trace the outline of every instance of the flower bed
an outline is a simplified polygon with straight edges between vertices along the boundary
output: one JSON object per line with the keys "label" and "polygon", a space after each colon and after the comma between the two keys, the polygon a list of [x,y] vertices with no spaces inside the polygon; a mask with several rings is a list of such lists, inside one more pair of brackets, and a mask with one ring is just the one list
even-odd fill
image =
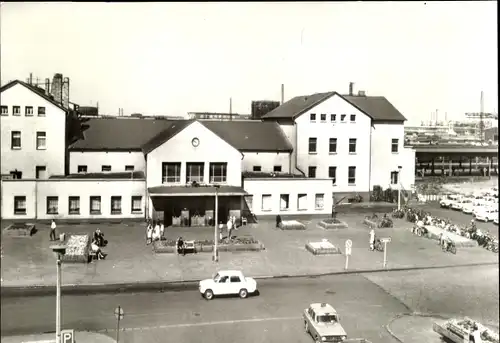
{"label": "flower bed", "polygon": [[348,224],[344,222],[337,219],[331,218],[327,219],[325,219],[319,222],[318,225],[321,228],[326,230],[335,229],[343,229],[348,228]]}
{"label": "flower bed", "polygon": [[302,223],[296,220],[291,220],[287,221],[283,221],[279,224],[279,228],[282,230],[305,230],[306,228],[306,226]]}
{"label": "flower bed", "polygon": [[[225,239],[218,242],[218,251],[224,252],[237,251],[259,251],[265,249],[263,244],[259,241],[250,236],[244,237],[236,237],[231,240]],[[166,240],[162,241],[157,241],[153,242],[153,251],[156,253],[175,253],[175,241],[171,240]],[[195,252],[213,252],[214,240],[194,240]]]}
{"label": "flower bed", "polygon": [[27,223],[14,223],[5,228],[4,231],[7,236],[16,237],[31,237],[36,231],[35,224]]}
{"label": "flower bed", "polygon": [[70,235],[66,242],[66,252],[62,259],[63,262],[68,263],[88,263],[89,261],[90,240],[90,236],[87,234],[78,234],[74,235]]}

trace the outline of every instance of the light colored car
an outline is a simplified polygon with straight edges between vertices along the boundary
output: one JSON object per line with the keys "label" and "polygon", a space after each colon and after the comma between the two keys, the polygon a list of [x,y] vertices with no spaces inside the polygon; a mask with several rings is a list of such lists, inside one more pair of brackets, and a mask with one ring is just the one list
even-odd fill
{"label": "light colored car", "polygon": [[499,225],[499,214],[497,211],[496,213],[493,217],[493,223],[497,225]]}
{"label": "light colored car", "polygon": [[316,343],[323,342],[342,342],[347,339],[347,335],[340,322],[339,316],[335,309],[330,304],[322,303],[314,303],[304,310],[303,314],[305,331],[312,336]]}
{"label": "light colored car", "polygon": [[460,199],[460,195],[450,194],[448,195],[440,201],[440,206],[444,208],[449,208],[452,204],[454,202]]}
{"label": "light colored car", "polygon": [[464,204],[462,207],[462,212],[466,214],[473,214],[474,212],[474,210],[479,209],[485,206],[486,204],[486,202],[484,200],[480,199],[478,200],[474,200],[473,202]]}
{"label": "light colored car", "polygon": [[257,284],[255,279],[249,277],[245,277],[241,271],[233,270],[221,270],[212,278],[203,280],[199,282],[199,291],[207,300],[211,300],[214,296],[225,295],[238,295],[242,298],[245,298],[250,294],[257,292]]}
{"label": "light colored car", "polygon": [[453,202],[452,202],[450,207],[454,210],[458,210],[461,211],[464,205],[471,203],[472,203],[472,199],[470,198],[462,198],[458,200]]}
{"label": "light colored car", "polygon": [[476,220],[486,222],[491,221],[495,219],[495,216],[498,216],[498,208],[490,207],[488,208],[486,207],[476,212],[475,216]]}

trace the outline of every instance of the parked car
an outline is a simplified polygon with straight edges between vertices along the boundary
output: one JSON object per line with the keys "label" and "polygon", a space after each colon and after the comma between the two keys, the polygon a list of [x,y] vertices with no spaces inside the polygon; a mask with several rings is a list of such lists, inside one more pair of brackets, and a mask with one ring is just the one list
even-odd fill
{"label": "parked car", "polygon": [[487,222],[495,219],[495,216],[498,216],[498,208],[494,208],[492,207],[486,208],[486,207],[476,213],[475,216],[476,220],[481,221]]}
{"label": "parked car", "polygon": [[499,214],[497,213],[495,218],[493,219],[493,223],[497,225],[499,225]]}
{"label": "parked car", "polygon": [[347,335],[344,329],[340,323],[340,319],[338,314],[334,308],[330,304],[324,303],[312,303],[308,308],[303,311],[304,325],[306,333],[310,334],[315,341],[316,342],[342,342],[347,339]]}
{"label": "parked car", "polygon": [[472,203],[472,199],[470,198],[462,198],[458,200],[453,202],[452,202],[450,207],[454,210],[456,210],[461,211],[464,205],[471,203]]}
{"label": "parked car", "polygon": [[462,207],[462,212],[466,214],[473,214],[474,210],[477,209],[484,207],[486,203],[485,202],[484,200],[480,199],[476,200],[472,201],[474,202],[464,204]]}
{"label": "parked car", "polygon": [[241,271],[233,270],[224,270],[219,272],[212,278],[203,280],[199,282],[199,292],[208,300],[212,300],[214,296],[227,295],[238,295],[242,298],[246,298],[249,294],[257,293],[257,284],[255,279],[249,277],[245,277]]}
{"label": "parked car", "polygon": [[454,194],[450,194],[448,195],[440,201],[440,207],[445,208],[449,208],[452,204],[454,202],[460,199],[462,197],[459,195]]}

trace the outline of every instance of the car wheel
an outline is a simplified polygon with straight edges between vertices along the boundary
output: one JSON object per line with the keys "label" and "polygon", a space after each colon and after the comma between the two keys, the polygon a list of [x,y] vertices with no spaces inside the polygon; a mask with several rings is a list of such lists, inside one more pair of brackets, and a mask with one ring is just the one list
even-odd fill
{"label": "car wheel", "polygon": [[214,296],[213,291],[209,289],[207,289],[204,294],[205,299],[208,300],[212,300]]}
{"label": "car wheel", "polygon": [[245,298],[248,296],[248,293],[246,289],[241,289],[239,292],[239,294],[240,298],[244,299]]}

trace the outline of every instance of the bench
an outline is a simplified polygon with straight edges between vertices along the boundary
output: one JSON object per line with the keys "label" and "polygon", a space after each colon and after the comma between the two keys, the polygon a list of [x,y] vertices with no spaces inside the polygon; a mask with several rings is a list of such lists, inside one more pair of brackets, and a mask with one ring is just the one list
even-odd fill
{"label": "bench", "polygon": [[89,262],[93,262],[92,261],[97,259],[97,252],[91,251],[89,253]]}

